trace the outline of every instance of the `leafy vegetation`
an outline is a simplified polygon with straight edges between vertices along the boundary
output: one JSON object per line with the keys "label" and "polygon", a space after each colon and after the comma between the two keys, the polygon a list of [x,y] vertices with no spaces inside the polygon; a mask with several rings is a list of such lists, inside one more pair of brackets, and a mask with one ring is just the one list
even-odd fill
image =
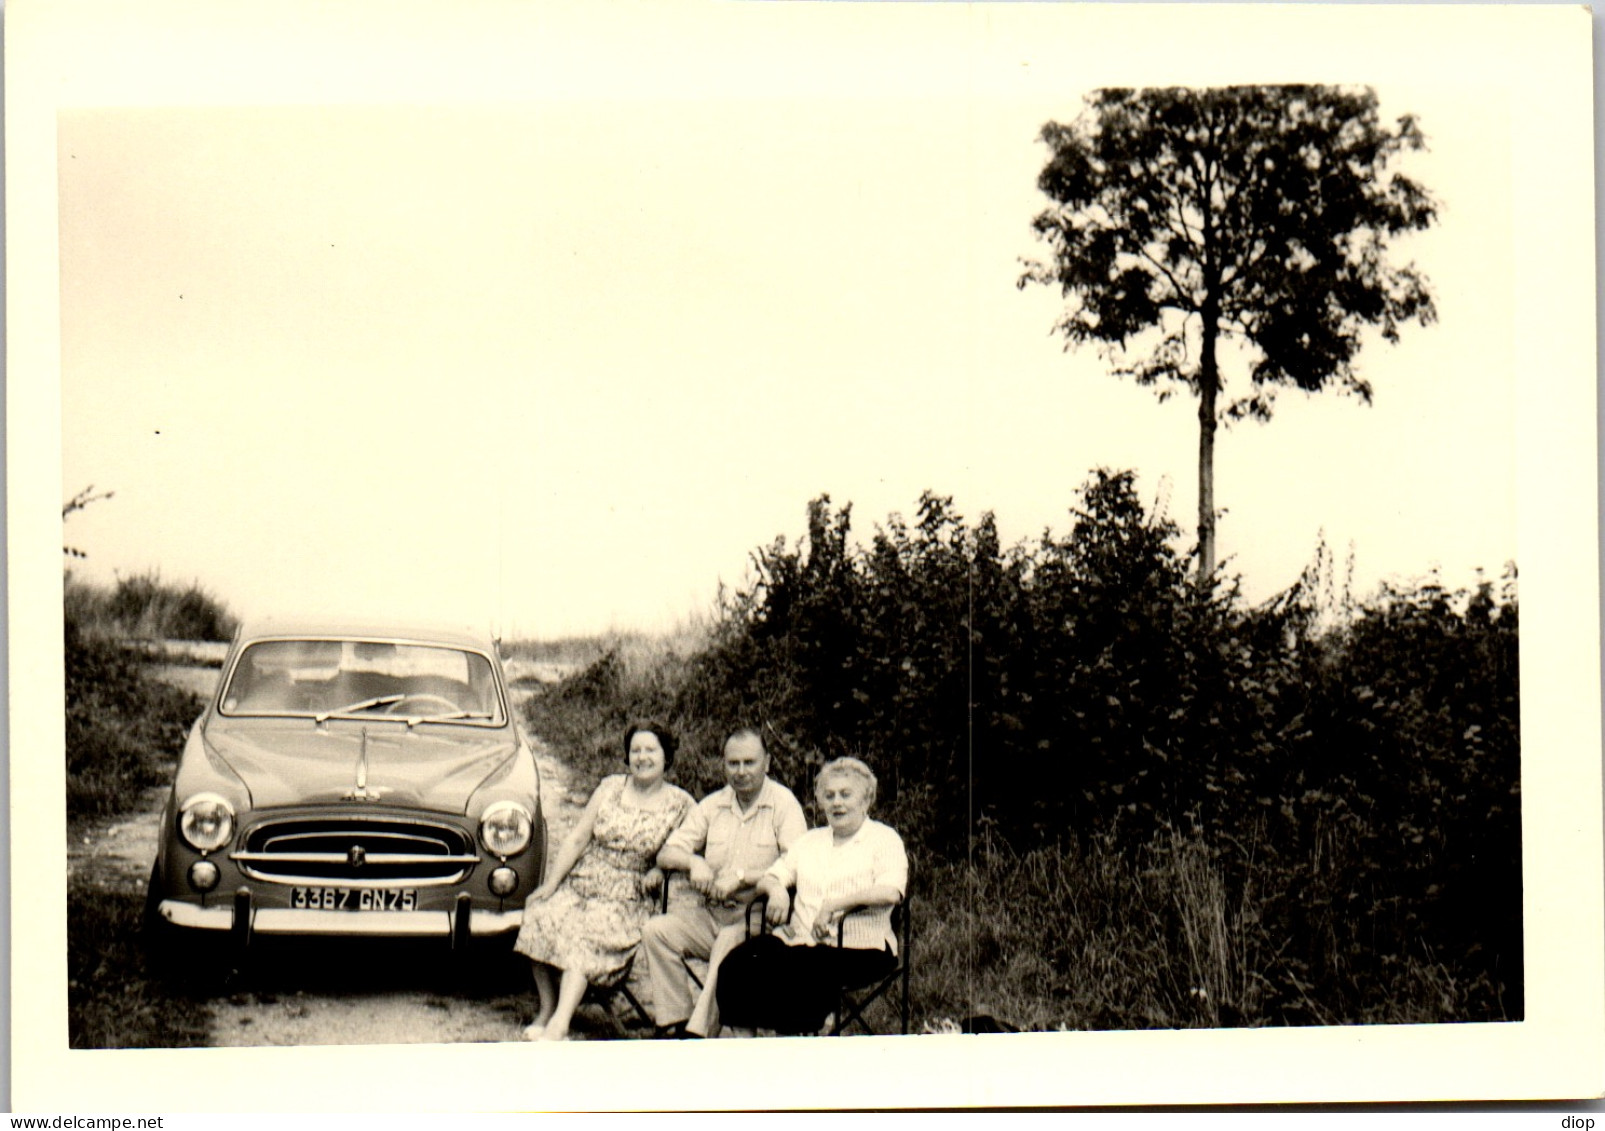
{"label": "leafy vegetation", "polygon": [[68,577],[65,584],[64,625],[65,711],[68,813],[71,818],[120,812],[131,804],[141,789],[164,783],[171,771],[171,759],[202,707],[196,696],[152,678],[134,641],[156,639],[227,640],[235,621],[222,605],[196,585],[176,586],[162,582],[156,573],[121,579],[111,591]]}
{"label": "leafy vegetation", "polygon": [[530,704],[536,733],[611,769],[624,718],[658,715],[683,735],[679,782],[698,792],[718,783],[718,737],[740,721],[762,726],[779,776],[804,795],[820,762],[848,751],[869,760],[882,781],[877,814],[901,830],[915,858],[921,956],[914,975],[917,1006],[926,1022],[987,1011],[1037,1029],[1520,1019],[1522,1013],[1517,632],[1515,573],[1466,593],[1391,586],[1359,606],[1337,587],[1324,549],[1299,584],[1265,607],[1247,608],[1233,585],[1194,586],[1173,525],[1143,511],[1129,473],[1095,472],[1079,495],[1070,533],[1004,549],[990,515],[967,524],[944,497],[924,495],[911,525],[895,514],[861,548],[851,536],[850,509],[813,501],[804,538],[757,550],[752,585],[729,597],[702,650],[627,663],[610,651]]}
{"label": "leafy vegetation", "polygon": [[164,783],[172,772],[172,757],[181,746],[187,729],[201,711],[201,703],[194,695],[150,677],[138,652],[130,650],[123,641],[82,625],[70,602],[64,625],[67,810],[69,819],[120,812],[132,805],[142,789]]}

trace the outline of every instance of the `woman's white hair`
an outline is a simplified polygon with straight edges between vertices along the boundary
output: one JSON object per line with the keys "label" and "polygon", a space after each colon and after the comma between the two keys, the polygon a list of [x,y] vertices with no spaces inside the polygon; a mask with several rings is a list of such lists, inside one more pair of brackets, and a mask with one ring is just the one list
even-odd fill
{"label": "woman's white hair", "polygon": [[840,757],[822,765],[816,779],[816,800],[820,798],[824,783],[829,777],[842,776],[857,778],[864,784],[866,796],[866,808],[874,804],[877,791],[877,779],[868,765],[858,758],[850,757]]}

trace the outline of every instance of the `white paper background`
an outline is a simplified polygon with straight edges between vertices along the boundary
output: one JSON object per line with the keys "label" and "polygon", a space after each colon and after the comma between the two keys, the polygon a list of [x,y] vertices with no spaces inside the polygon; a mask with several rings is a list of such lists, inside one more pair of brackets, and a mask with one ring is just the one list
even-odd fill
{"label": "white paper background", "polygon": [[[1604,1084],[1595,470],[1590,25],[1584,8],[640,4],[48,4],[12,1],[6,27],[8,487],[12,716],[13,1105],[20,1110],[483,1109],[1016,1106],[1558,1097],[1598,1093]],[[1361,82],[1382,88],[1457,89],[1508,108],[1509,129],[1488,130],[1487,167],[1510,182],[1511,353],[1518,361],[1515,492],[1521,585],[1528,1019],[1522,1024],[703,1044],[595,1043],[532,1049],[526,1045],[75,1052],[66,1048],[60,654],[62,435],[56,168],[58,111],[117,106],[468,104],[654,96],[732,100],[754,90],[809,99],[909,96],[983,105],[1067,87],[1271,81]]]}

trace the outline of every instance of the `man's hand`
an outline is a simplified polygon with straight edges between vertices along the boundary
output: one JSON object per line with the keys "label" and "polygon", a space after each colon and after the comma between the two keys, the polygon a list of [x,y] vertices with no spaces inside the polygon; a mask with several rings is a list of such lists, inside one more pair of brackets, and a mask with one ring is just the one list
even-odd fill
{"label": "man's hand", "polygon": [[710,888],[714,881],[714,874],[710,866],[705,859],[699,856],[692,856],[688,870],[688,876],[690,884],[694,889],[705,896],[710,894]]}
{"label": "man's hand", "polygon": [[660,890],[665,880],[665,875],[663,871],[655,866],[644,873],[640,881],[640,888],[643,895],[650,896],[657,894]]}
{"label": "man's hand", "polygon": [[706,893],[709,898],[719,901],[728,900],[741,886],[738,869],[726,869],[713,880]]}

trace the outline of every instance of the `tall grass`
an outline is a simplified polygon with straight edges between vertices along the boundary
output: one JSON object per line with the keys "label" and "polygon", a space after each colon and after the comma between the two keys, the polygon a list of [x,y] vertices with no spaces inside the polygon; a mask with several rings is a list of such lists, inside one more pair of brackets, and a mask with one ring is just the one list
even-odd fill
{"label": "tall grass", "polygon": [[[1427,952],[1402,956],[1375,978],[1356,978],[1353,999],[1342,1009],[1302,977],[1292,941],[1280,931],[1277,905],[1300,897],[1295,890],[1262,890],[1258,884],[1276,873],[1260,868],[1249,882],[1234,886],[1216,851],[1201,841],[1174,835],[1156,839],[1135,854],[1108,836],[1019,853],[993,841],[970,862],[938,866],[916,892],[918,933],[912,985],[914,1027],[932,1032],[979,1013],[1030,1031],[1286,1025],[1292,1023],[1421,1023],[1462,1017],[1471,1006],[1467,987]],[[1334,951],[1348,953],[1359,940],[1339,932],[1326,941]]]}
{"label": "tall grass", "polygon": [[142,789],[165,782],[188,728],[202,708],[198,697],[152,678],[138,653],[127,646],[130,635],[149,632],[161,637],[176,629],[219,628],[231,619],[221,607],[192,587],[163,592],[152,574],[109,591],[68,578],[64,616],[65,722],[68,815],[75,818],[121,812],[136,803]]}
{"label": "tall grass", "polygon": [[710,643],[709,627],[698,620],[688,620],[661,634],[633,632],[563,639],[549,642],[519,641],[501,646],[505,657],[573,666],[572,673],[556,685],[536,686],[525,712],[533,730],[571,768],[573,789],[587,793],[606,775],[619,772],[623,765],[621,739],[631,722],[653,718],[674,730],[682,745],[672,775],[682,786],[695,792],[715,781],[716,768],[707,764],[717,757],[718,725],[712,720],[688,718],[676,709],[688,663]]}
{"label": "tall grass", "polygon": [[658,666],[666,655],[691,656],[707,646],[712,632],[712,622],[705,616],[693,613],[664,631],[624,630],[544,639],[536,638],[504,640],[499,647],[505,659],[551,664],[572,669],[583,668],[610,654],[616,655],[634,673]]}
{"label": "tall grass", "polygon": [[239,623],[220,601],[197,582],[177,584],[162,580],[158,569],[119,579],[110,589],[68,576],[65,587],[65,615],[84,631],[95,635],[140,640],[228,641]]}

